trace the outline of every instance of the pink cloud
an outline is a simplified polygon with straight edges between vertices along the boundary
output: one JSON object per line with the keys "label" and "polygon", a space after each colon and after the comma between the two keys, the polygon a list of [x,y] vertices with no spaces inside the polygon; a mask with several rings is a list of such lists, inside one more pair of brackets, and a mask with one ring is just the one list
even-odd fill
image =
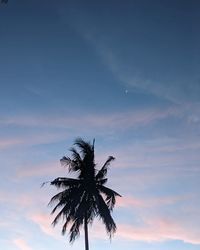
{"label": "pink cloud", "polygon": [[[117,113],[105,114],[86,114],[75,116],[68,117],[47,115],[43,116],[28,116],[30,115],[5,118],[0,121],[0,125],[13,125],[21,127],[22,126],[33,128],[37,127],[44,128],[58,128],[63,129],[70,128],[75,131],[77,130],[82,133],[84,131],[95,131],[95,133],[105,133],[106,130],[110,134],[114,131],[124,129],[129,129],[134,127],[146,125],[154,121],[162,119],[169,116],[174,115],[175,111],[173,109],[159,110],[152,110],[148,110],[132,111]],[[1,138],[0,149],[5,149],[19,145],[27,145],[27,146],[54,142],[62,140],[66,137],[66,133],[62,132],[52,133],[44,132],[35,134],[30,133],[26,135],[22,134],[21,136],[14,136],[11,138]]]}
{"label": "pink cloud", "polygon": [[16,205],[17,205],[18,208],[25,207],[32,205],[34,203],[32,198],[33,197],[29,195],[31,194],[19,193],[21,194],[13,192],[12,193],[7,191],[1,191],[0,194],[0,202],[7,203],[12,203]]}
{"label": "pink cloud", "polygon": [[19,179],[24,178],[37,177],[41,177],[45,176],[45,177],[54,175],[55,176],[61,175],[65,175],[67,171],[67,170],[62,167],[59,161],[55,161],[57,162],[47,162],[39,164],[31,164],[19,169],[17,169],[16,176]]}
{"label": "pink cloud", "polygon": [[50,236],[58,238],[57,237],[56,233],[55,228],[54,230],[51,224],[51,222],[52,218],[48,215],[50,214],[40,213],[35,213],[30,215],[29,214],[28,218],[35,223],[40,227],[41,231]]}
{"label": "pink cloud", "polygon": [[24,134],[19,137],[20,136],[15,136],[11,138],[1,138],[0,143],[0,149],[6,149],[11,147],[22,146],[28,146],[42,144],[46,144],[63,140],[64,137],[66,140],[66,133],[53,133],[55,134],[50,133],[46,133],[42,132],[44,133],[32,134],[24,135]]}
{"label": "pink cloud", "polygon": [[[198,221],[199,215],[199,211],[197,207],[194,212],[194,207],[191,207],[188,208],[187,204],[191,204],[191,198],[196,198],[189,196],[185,195],[183,196],[165,197],[161,198],[159,197],[144,199],[132,197],[120,198],[117,199],[117,207],[120,208],[120,207],[129,208],[130,210],[127,215],[130,217],[130,223],[132,220],[132,214],[130,211],[134,209],[138,220],[134,226],[134,222],[131,224],[125,224],[117,223],[117,232],[114,238],[135,241],[154,242],[152,241],[159,242],[169,240],[180,240],[188,243],[195,244],[200,244],[200,230]],[[95,223],[93,228],[91,230],[94,238],[105,238],[106,235],[104,225],[100,223]],[[169,209],[172,204],[177,206],[172,208],[180,211],[178,215],[172,212],[166,213],[163,214],[163,210],[158,207],[161,206],[166,206],[170,205]],[[186,202],[182,205],[179,204],[180,200]],[[187,214],[191,214],[188,218]]]}
{"label": "pink cloud", "polygon": [[24,239],[20,238],[16,238],[18,239],[14,239],[13,242],[16,247],[20,250],[33,250],[27,243]]}
{"label": "pink cloud", "polygon": [[[172,219],[161,217],[152,217],[151,219],[147,218],[139,218],[143,220],[142,225],[139,225],[117,224],[117,231],[114,237],[115,241],[116,239],[120,240],[122,239],[132,241],[157,242],[161,242],[169,240],[180,240],[188,243],[195,244],[200,244],[200,230],[193,229],[189,230],[185,225],[185,227],[180,223]],[[95,222],[94,225],[90,228],[91,234],[92,239],[105,239],[106,235],[104,224]]]}
{"label": "pink cloud", "polygon": [[199,142],[193,142],[189,140],[187,143],[189,145],[182,146],[182,144],[185,144],[183,140],[181,141],[171,139],[171,140],[166,138],[162,138],[162,140],[149,140],[138,142],[131,144],[127,145],[123,145],[123,148],[118,147],[115,151],[114,155],[116,156],[116,160],[113,165],[119,168],[153,168],[167,166],[174,166],[172,167],[183,165],[186,160],[191,162],[194,158],[199,160],[199,155],[192,154],[193,150],[199,150],[200,146]]}
{"label": "pink cloud", "polygon": [[164,197],[142,198],[136,198],[132,196],[121,197],[117,197],[117,206],[120,207],[132,208],[145,207],[143,208],[154,207],[165,206],[177,203],[181,201],[187,201],[187,199],[192,197],[192,195],[182,195],[182,196]]}
{"label": "pink cloud", "polygon": [[[183,213],[182,217],[177,218],[172,216],[167,215],[165,216],[157,214],[150,213],[145,215],[144,210],[140,210],[140,208],[145,209],[152,203],[159,204],[160,202],[164,204],[172,203],[179,199],[175,197],[164,199],[159,199],[155,201],[145,202],[144,200],[136,199],[130,197],[124,202],[120,201],[120,206],[138,206],[138,218],[139,224],[121,224],[116,221],[117,225],[117,232],[115,236],[116,239],[122,239],[136,241],[154,242],[159,242],[169,240],[180,240],[188,243],[195,244],[200,244],[200,233],[199,226],[195,227],[195,223],[193,222],[193,227],[188,227],[188,222]],[[38,212],[40,213],[33,213],[27,217],[39,226],[42,232],[52,237],[58,238],[60,236],[61,224],[59,224],[57,228],[52,228],[51,223],[52,219],[49,214]],[[90,234],[91,239],[105,239],[106,234],[104,226],[102,222],[100,223],[96,219],[94,223],[89,229],[91,233]],[[194,218],[190,218],[190,220],[194,220]],[[131,214],[129,214],[131,220]],[[81,231],[81,235],[84,233]]]}
{"label": "pink cloud", "polygon": [[[137,110],[118,113],[104,114],[86,114],[75,116],[68,117],[58,116],[60,115],[54,116],[33,116],[10,117],[0,121],[0,124],[5,125],[12,125],[34,127],[55,127],[64,128],[68,127],[77,128],[77,123],[79,129],[84,127],[85,128],[94,128],[98,129],[101,128],[105,129],[106,128],[121,129],[121,127],[127,128],[140,125],[144,125],[156,120],[162,119],[176,114],[178,110],[171,109],[161,110],[149,109],[147,110]],[[81,128],[80,125],[80,120],[81,122]]]}
{"label": "pink cloud", "polygon": [[117,199],[117,203],[116,203],[118,207],[124,207],[128,208],[135,207],[142,207],[146,206],[146,202],[144,200],[132,197],[125,197],[127,198],[122,197],[118,197]]}
{"label": "pink cloud", "polygon": [[12,138],[8,138],[6,139],[1,139],[0,142],[0,149],[4,149],[18,145],[22,144],[23,142],[23,140],[19,138],[14,138],[10,139]]}

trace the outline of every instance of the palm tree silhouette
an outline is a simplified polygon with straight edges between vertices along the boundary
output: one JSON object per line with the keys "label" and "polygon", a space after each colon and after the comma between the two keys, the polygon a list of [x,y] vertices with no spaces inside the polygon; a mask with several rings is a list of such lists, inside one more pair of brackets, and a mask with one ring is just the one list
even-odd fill
{"label": "palm tree silhouette", "polygon": [[[60,219],[64,219],[64,223],[62,229],[62,234],[64,235],[69,224],[71,225],[69,232],[69,241],[72,242],[80,235],[80,227],[84,224],[85,238],[85,250],[89,250],[88,231],[88,223],[92,223],[95,217],[99,217],[105,225],[106,230],[110,238],[116,230],[116,225],[111,215],[111,212],[115,204],[116,196],[120,196],[118,193],[103,185],[107,182],[106,176],[109,164],[114,160],[114,156],[109,156],[107,160],[99,171],[96,169],[96,165],[94,159],[94,139],[92,144],[80,138],[76,138],[74,145],[76,145],[69,150],[72,152],[72,158],[64,156],[61,160],[61,164],[67,166],[69,170],[78,174],[77,179],[71,178],[59,177],[52,181],[51,184],[63,190],[51,198],[49,204],[53,204],[57,202],[51,213],[54,214],[59,207],[60,210],[52,222],[54,227]],[[76,148],[80,149],[78,152]]]}

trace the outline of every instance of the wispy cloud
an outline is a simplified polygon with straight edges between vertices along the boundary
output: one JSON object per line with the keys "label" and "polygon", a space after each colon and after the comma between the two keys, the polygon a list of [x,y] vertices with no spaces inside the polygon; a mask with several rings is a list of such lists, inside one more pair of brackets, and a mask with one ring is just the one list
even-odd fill
{"label": "wispy cloud", "polygon": [[0,139],[0,150],[3,150],[15,147],[24,146],[28,146],[44,144],[49,144],[61,141],[67,137],[66,133],[60,132],[55,133],[47,132],[39,132],[37,133],[33,131],[34,132],[30,132],[27,134],[25,133],[21,133],[21,135],[17,135],[17,131],[11,138],[9,134],[7,138],[5,138],[6,136]]}
{"label": "wispy cloud", "polygon": [[16,247],[20,250],[32,250],[34,249],[30,247],[25,240],[21,238],[16,238],[18,239],[14,239],[13,242]]}
{"label": "wispy cloud", "polygon": [[47,162],[39,164],[31,164],[27,165],[27,163],[25,167],[16,170],[16,178],[19,180],[24,178],[39,177],[45,177],[54,175],[55,176],[62,174],[64,175],[64,173],[66,170],[62,167],[60,167],[60,165],[59,161],[55,161],[57,162]]}
{"label": "wispy cloud", "polygon": [[131,209],[134,209],[139,207],[148,208],[148,207],[150,208],[162,206],[166,206],[176,204],[182,201],[187,201],[188,197],[188,195],[181,195],[183,196],[178,196],[162,197],[146,198],[148,197],[142,198],[138,198],[131,196],[121,197],[117,198],[117,206],[119,207],[123,207]]}
{"label": "wispy cloud", "polygon": [[33,196],[29,194],[24,192],[24,193],[4,191],[2,190],[0,193],[0,203],[5,204],[11,204],[18,209],[25,208],[29,207],[34,204]]}
{"label": "wispy cloud", "polygon": [[[18,146],[29,146],[43,144],[48,144],[65,140],[69,134],[83,134],[87,133],[102,134],[112,134],[121,131],[133,129],[140,127],[144,127],[152,123],[175,116],[178,111],[172,108],[166,108],[165,110],[157,109],[149,109],[128,111],[102,114],[80,114],[76,116],[69,116],[63,117],[63,115],[52,115],[48,114],[45,116],[40,115],[5,117],[0,122],[0,126],[15,126],[15,130],[13,130],[12,137],[8,134],[1,137],[0,142],[0,149],[3,150]],[[29,131],[17,131],[22,128],[27,128]],[[41,131],[38,131],[39,127]]]}
{"label": "wispy cloud", "polygon": [[141,125],[145,125],[158,120],[177,115],[178,110],[171,108],[162,109],[156,108],[157,109],[129,110],[131,111],[106,113],[102,114],[101,113],[97,114],[92,113],[90,114],[79,114],[75,116],[68,116],[63,117],[63,115],[51,115],[47,114],[46,116],[38,115],[24,116],[10,117],[5,117],[0,121],[0,125],[13,125],[21,127],[28,127],[59,128],[73,128],[75,125],[75,128],[87,128],[89,125],[89,129],[100,129],[111,128],[118,129],[122,127],[127,129],[133,127]]}
{"label": "wispy cloud", "polygon": [[47,214],[41,213],[41,212],[39,213],[34,213],[30,215],[29,216],[28,218],[39,226],[40,230],[44,233],[55,238],[58,238],[58,234],[59,235],[57,230],[56,230],[52,227],[51,222],[52,218]]}
{"label": "wispy cloud", "polygon": [[[182,104],[190,102],[195,100],[199,100],[200,85],[198,80],[198,73],[197,76],[184,79],[183,74],[182,74],[177,77],[167,77],[170,79],[165,79],[164,77],[160,77],[160,80],[151,79],[144,76],[143,70],[137,67],[137,59],[129,61],[124,60],[124,58],[120,57],[121,54],[117,51],[113,49],[115,42],[108,32],[107,33],[97,32],[95,27],[89,22],[85,21],[84,13],[79,13],[79,18],[71,18],[70,22],[67,16],[68,22],[82,37],[86,41],[92,46],[96,53],[101,59],[107,67],[112,73],[115,78],[127,88],[140,91],[140,92],[149,93],[155,96],[169,101],[175,104]],[[155,71],[155,75],[159,74]],[[66,19],[63,14],[63,19]]]}
{"label": "wispy cloud", "polygon": [[164,218],[159,218],[151,220],[146,221],[144,226],[139,227],[128,225],[119,225],[118,228],[117,237],[131,240],[151,242],[154,241],[178,240],[193,244],[200,244],[199,236],[200,234],[199,230],[193,229],[195,230],[188,230],[186,226],[184,227],[176,221],[170,219]]}
{"label": "wispy cloud", "polygon": [[[116,235],[116,239],[124,239],[134,241],[139,241],[150,242],[154,241],[179,240],[193,244],[200,244],[199,237],[200,233],[198,225],[198,218],[195,223],[195,217],[199,217],[199,211],[190,211],[191,207],[183,204],[191,204],[187,201],[192,199],[186,195],[187,196],[180,196],[145,198],[139,198],[132,196],[127,196],[123,198],[119,198],[117,201],[117,212],[122,207],[129,210],[126,210],[131,222],[133,221],[131,211],[136,212],[137,210],[137,217],[140,223],[125,224],[117,223],[118,227]],[[35,223],[43,233],[58,240],[61,240],[60,234],[61,226],[60,223],[56,229],[51,226],[52,217],[47,213],[41,212],[35,208],[25,213],[26,219]],[[92,239],[105,238],[105,231],[104,226],[99,223],[96,221],[92,229]],[[15,245],[21,250],[29,250],[28,245],[23,240],[15,239]],[[160,206],[167,208],[166,213],[161,213]],[[179,211],[179,216],[175,213],[171,213],[169,209]],[[186,215],[190,213],[190,218]],[[16,200],[21,198],[18,196]],[[177,206],[175,209],[174,205]],[[159,211],[157,215],[157,211]]]}
{"label": "wispy cloud", "polygon": [[[155,242],[162,242],[172,240],[178,240],[189,243],[194,244],[200,244],[199,236],[200,232],[198,228],[191,228],[188,231],[187,225],[178,221],[173,218],[164,217],[160,216],[154,216],[146,218],[140,217],[140,224],[135,225],[127,224],[123,224],[117,223],[117,231],[115,236],[115,240],[120,240],[122,239],[132,241]],[[92,239],[105,239],[106,235],[104,225],[99,223],[95,223],[92,229]]]}
{"label": "wispy cloud", "polygon": [[20,138],[8,138],[6,139],[1,139],[0,144],[0,149],[4,149],[19,145],[23,144],[23,140]]}

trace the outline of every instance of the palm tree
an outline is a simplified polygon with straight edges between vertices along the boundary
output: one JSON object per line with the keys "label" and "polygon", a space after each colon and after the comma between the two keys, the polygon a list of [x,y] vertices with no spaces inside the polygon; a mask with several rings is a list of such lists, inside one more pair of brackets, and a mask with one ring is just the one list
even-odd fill
{"label": "palm tree", "polygon": [[[52,223],[54,227],[61,218],[65,221],[62,228],[62,234],[64,235],[69,224],[71,225],[69,232],[69,241],[72,242],[80,235],[80,227],[84,224],[85,238],[85,250],[89,250],[88,233],[88,223],[92,223],[95,217],[99,217],[105,225],[106,230],[110,238],[116,230],[116,225],[111,215],[111,212],[115,204],[116,196],[120,196],[118,193],[103,185],[107,182],[106,174],[110,164],[115,158],[110,155],[100,170],[96,170],[96,165],[94,159],[94,139],[92,144],[80,138],[76,138],[74,145],[76,145],[69,150],[73,153],[71,158],[65,156],[60,160],[62,165],[67,166],[70,171],[77,173],[77,179],[71,178],[59,177],[52,181],[51,184],[63,190],[51,198],[49,204],[53,204],[57,202],[56,206],[52,209],[52,215],[59,209],[60,209]],[[78,152],[76,148],[80,150]]]}

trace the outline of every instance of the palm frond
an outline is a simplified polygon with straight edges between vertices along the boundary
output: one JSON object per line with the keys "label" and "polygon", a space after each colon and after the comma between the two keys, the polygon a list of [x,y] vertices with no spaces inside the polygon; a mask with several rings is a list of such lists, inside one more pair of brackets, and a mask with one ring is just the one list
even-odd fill
{"label": "palm frond", "polygon": [[90,142],[87,142],[83,140],[83,139],[79,137],[79,138],[76,139],[74,145],[78,146],[83,154],[84,155],[85,155],[89,153],[93,152],[93,145],[90,144]]}
{"label": "palm frond", "polygon": [[109,179],[106,178],[104,179],[102,179],[96,180],[96,185],[104,185],[107,181]]}
{"label": "palm frond", "polygon": [[66,192],[69,190],[65,190],[63,191],[58,193],[52,197],[48,204],[48,206],[50,206],[54,204],[56,202],[62,200],[66,195],[67,197]]}
{"label": "palm frond", "polygon": [[[82,220],[83,221],[85,213],[86,213],[87,209],[87,204],[83,198],[84,193],[79,199],[79,201],[77,205],[73,204],[71,204],[73,208],[68,215],[67,217],[66,215],[66,220],[63,226],[62,230],[62,234],[65,234],[67,227],[70,221],[72,222],[76,220],[78,218]],[[72,237],[72,238],[76,235],[74,235],[70,237]]]}
{"label": "palm frond", "polygon": [[60,160],[62,166],[67,166],[71,164],[71,159],[69,157],[63,156]]}
{"label": "palm frond", "polygon": [[93,151],[94,151],[95,139],[94,137],[92,147]]}
{"label": "palm frond", "polygon": [[85,191],[81,188],[75,188],[68,193],[68,197],[63,197],[65,198],[59,201],[59,202],[54,208],[51,213],[53,214],[58,208],[64,206],[61,210],[57,215],[53,221],[52,224],[55,226],[60,218],[62,216],[66,218],[70,217],[70,218],[74,215],[76,210],[80,203],[81,198],[84,192]]}
{"label": "palm frond", "polygon": [[100,169],[96,175],[96,180],[102,179],[106,176],[108,168],[108,167],[113,160],[114,160],[116,159],[112,156],[109,156],[108,158],[101,169]]}
{"label": "palm frond", "polygon": [[116,229],[116,225],[110,213],[110,211],[103,198],[100,194],[97,194],[97,201],[98,213],[99,217],[103,220],[103,222],[105,225],[106,230],[110,238],[111,238],[114,233],[115,233]]}
{"label": "palm frond", "polygon": [[73,188],[67,189],[59,193],[52,197],[48,205],[53,205],[56,201],[58,202],[56,206],[54,208],[51,213],[52,214],[60,207],[65,205],[66,204],[70,204],[71,200],[74,199],[74,196],[78,196],[79,192],[79,189],[74,187]]}
{"label": "palm frond", "polygon": [[[68,211],[70,207],[69,204],[66,204],[56,216],[53,221],[52,224],[54,226],[57,224],[61,217],[62,215],[64,218],[64,215],[67,219],[67,214],[70,212]],[[61,204],[59,204],[53,209],[54,210],[50,213],[53,214],[59,206]]]}
{"label": "palm frond", "polygon": [[80,235],[80,227],[83,223],[83,222],[82,218],[76,218],[71,228],[70,229],[70,241],[71,243],[75,241],[74,240]]}
{"label": "palm frond", "polygon": [[80,185],[81,184],[81,180],[77,179],[69,178],[61,177],[59,177],[55,179],[51,182],[51,185],[53,185],[57,187],[58,188],[65,188],[76,187]]}
{"label": "palm frond", "polygon": [[78,162],[82,162],[82,159],[80,155],[74,147],[72,147],[73,148],[70,148],[71,153],[72,151],[72,157],[74,161]]}
{"label": "palm frond", "polygon": [[60,158],[61,165],[65,167],[68,167],[69,172],[74,171],[81,171],[82,163],[82,161],[77,158],[79,157],[72,159],[68,157],[64,156],[61,160]]}
{"label": "palm frond", "polygon": [[116,200],[116,198],[114,197],[119,196],[121,197],[122,196],[113,190],[102,185],[98,185],[97,187],[99,191],[103,193],[106,197],[105,200],[107,205],[110,210],[112,210],[115,204]]}
{"label": "palm frond", "polygon": [[70,216],[65,216],[65,222],[62,228],[62,235],[64,235],[66,233],[67,227],[70,221],[72,221],[72,217]]}

